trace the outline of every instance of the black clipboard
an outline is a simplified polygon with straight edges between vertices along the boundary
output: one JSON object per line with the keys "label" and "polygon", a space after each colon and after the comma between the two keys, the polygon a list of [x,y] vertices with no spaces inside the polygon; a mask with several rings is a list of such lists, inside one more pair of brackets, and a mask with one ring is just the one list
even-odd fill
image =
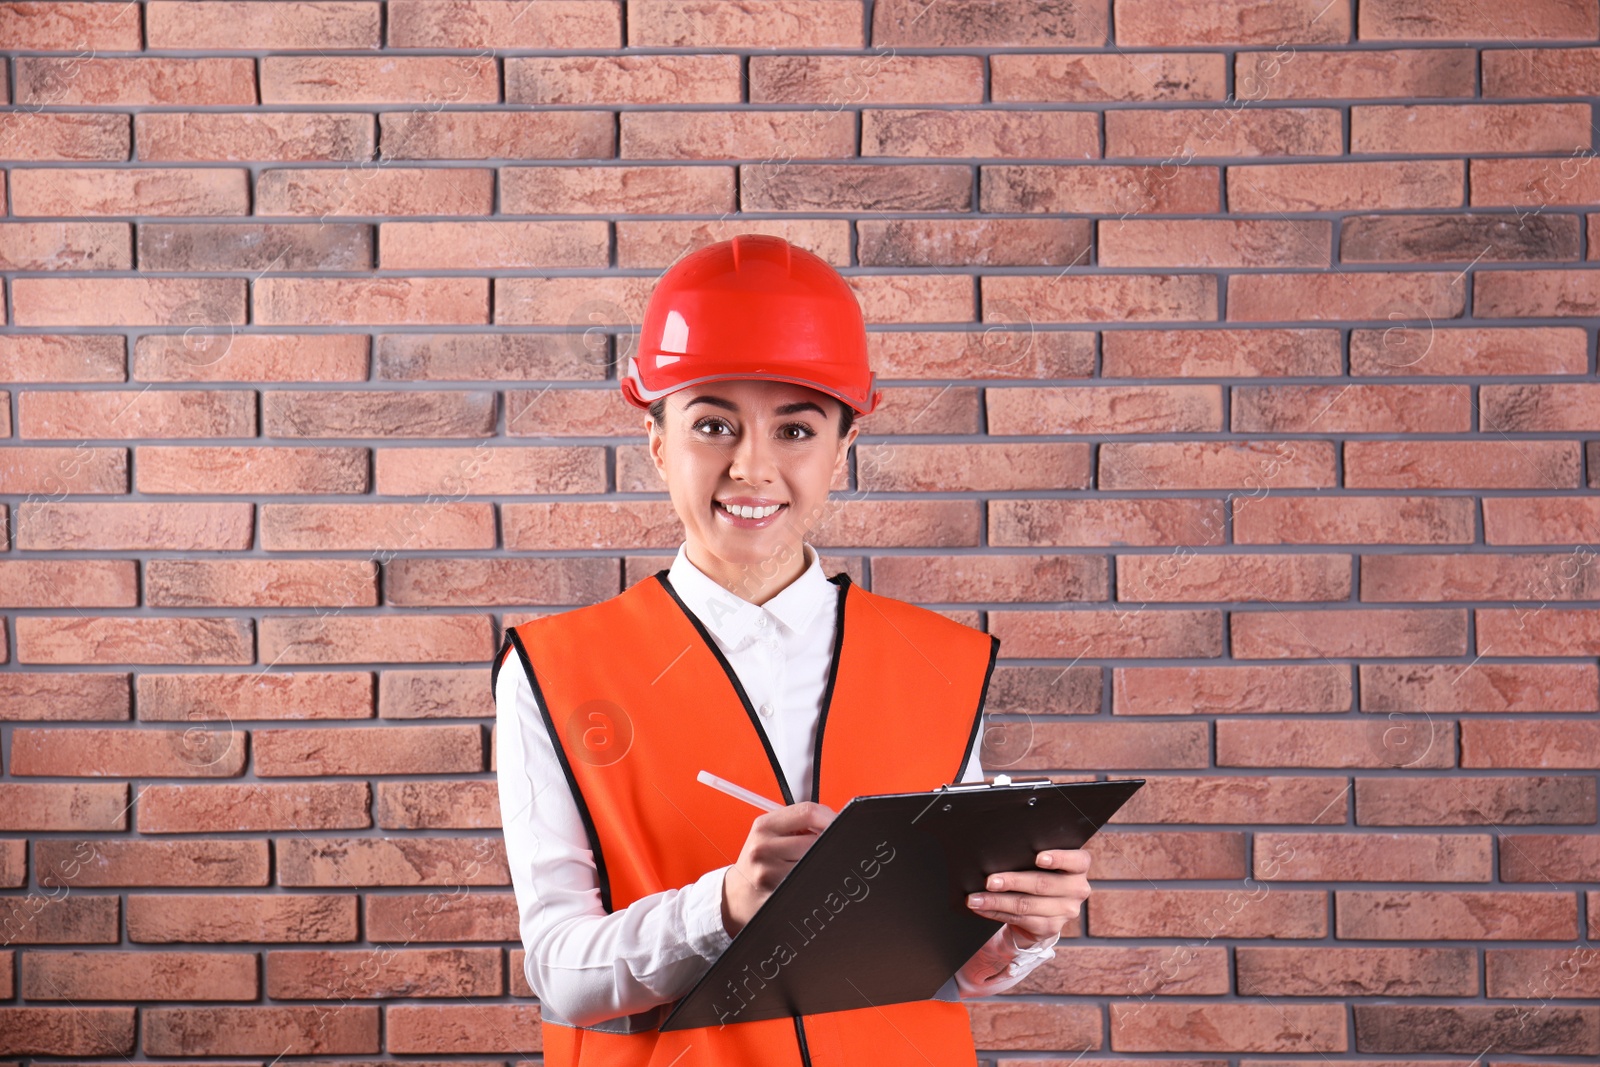
{"label": "black clipboard", "polygon": [[1039,850],[1081,848],[1146,780],[1142,779],[1063,783],[998,775],[993,783],[952,784],[933,791],[858,796],[848,801],[706,973],[673,1006],[659,1028],[666,1031],[829,1012],[932,998],[1003,923],[975,914],[964,902],[993,872],[1034,869]]}

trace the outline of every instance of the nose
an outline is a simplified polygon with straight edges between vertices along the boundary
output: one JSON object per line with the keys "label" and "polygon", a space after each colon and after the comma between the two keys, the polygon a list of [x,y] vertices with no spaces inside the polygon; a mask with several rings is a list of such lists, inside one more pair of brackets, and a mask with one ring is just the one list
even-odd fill
{"label": "nose", "polygon": [[741,435],[731,450],[729,472],[730,478],[753,485],[760,485],[773,481],[776,470],[774,446],[765,431],[752,429]]}

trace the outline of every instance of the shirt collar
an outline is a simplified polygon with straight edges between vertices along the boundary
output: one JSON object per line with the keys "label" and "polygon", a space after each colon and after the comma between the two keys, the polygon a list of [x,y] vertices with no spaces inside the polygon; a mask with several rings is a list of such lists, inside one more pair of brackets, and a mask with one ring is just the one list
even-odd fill
{"label": "shirt collar", "polygon": [[759,633],[758,621],[764,616],[793,633],[804,632],[812,623],[818,611],[835,603],[839,589],[823,573],[818,552],[808,543],[802,542],[809,563],[801,575],[762,605],[755,604],[727,589],[703,572],[688,559],[685,540],[680,546],[667,576],[677,594],[715,637],[727,648],[738,648]]}

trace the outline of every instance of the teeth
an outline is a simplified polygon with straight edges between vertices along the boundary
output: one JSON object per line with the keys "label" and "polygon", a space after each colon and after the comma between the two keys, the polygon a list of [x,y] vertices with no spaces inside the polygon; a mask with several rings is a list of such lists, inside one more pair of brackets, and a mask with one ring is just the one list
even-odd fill
{"label": "teeth", "polygon": [[740,505],[731,505],[717,500],[717,504],[736,516],[753,519],[764,518],[775,513],[783,505],[775,505],[759,508]]}

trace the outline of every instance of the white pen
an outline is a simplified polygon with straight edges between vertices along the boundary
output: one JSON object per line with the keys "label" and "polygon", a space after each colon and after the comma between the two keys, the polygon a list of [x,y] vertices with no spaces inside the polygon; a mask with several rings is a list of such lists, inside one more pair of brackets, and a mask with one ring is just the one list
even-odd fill
{"label": "white pen", "polygon": [[702,769],[697,776],[697,780],[732,796],[769,811],[775,811],[785,806],[768,799],[752,791],[721,778]]}

